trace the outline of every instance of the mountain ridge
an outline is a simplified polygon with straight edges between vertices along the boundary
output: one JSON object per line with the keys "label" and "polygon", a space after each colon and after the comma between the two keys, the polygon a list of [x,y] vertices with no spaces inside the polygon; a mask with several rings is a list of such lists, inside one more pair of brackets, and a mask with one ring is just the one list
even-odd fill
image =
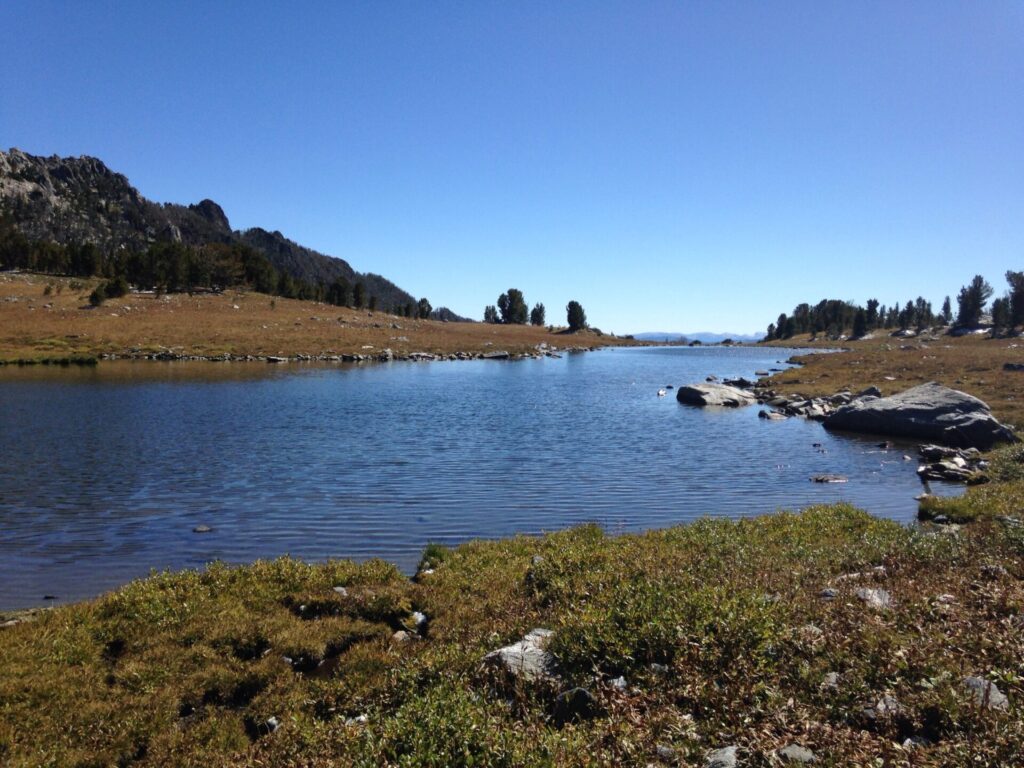
{"label": "mountain ridge", "polygon": [[101,159],[85,155],[77,157],[35,156],[13,147],[7,152],[0,151],[0,213],[6,213],[26,238],[66,244],[92,242],[107,254],[122,250],[142,250],[157,242],[175,242],[197,247],[211,243],[244,244],[263,254],[276,269],[306,283],[329,285],[337,279],[364,284],[367,295],[376,296],[382,307],[413,305],[417,299],[380,274],[357,272],[346,260],[314,251],[284,236],[281,232],[257,227],[234,231],[222,206],[208,198],[193,204],[157,203],[142,196],[125,175],[110,169]]}

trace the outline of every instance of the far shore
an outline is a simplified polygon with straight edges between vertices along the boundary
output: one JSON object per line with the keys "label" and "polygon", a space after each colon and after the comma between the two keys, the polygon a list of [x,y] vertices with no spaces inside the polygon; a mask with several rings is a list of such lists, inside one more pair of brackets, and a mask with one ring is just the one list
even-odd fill
{"label": "far shore", "polygon": [[547,326],[489,324],[480,322],[448,322],[401,317],[383,312],[274,297],[249,291],[226,290],[222,293],[174,294],[133,293],[91,308],[87,297],[98,281],[25,273],[0,273],[0,361],[10,363],[93,364],[104,359],[313,361],[346,362],[399,359],[451,359],[532,357],[611,346],[658,346],[656,342],[645,342],[591,328],[573,333],[558,324],[565,314],[551,309]]}

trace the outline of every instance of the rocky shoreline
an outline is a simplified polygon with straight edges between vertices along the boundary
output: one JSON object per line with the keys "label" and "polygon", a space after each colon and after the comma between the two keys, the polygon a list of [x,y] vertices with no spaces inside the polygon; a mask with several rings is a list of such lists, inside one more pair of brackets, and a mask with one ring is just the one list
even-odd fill
{"label": "rocky shoreline", "polygon": [[[988,482],[987,462],[981,453],[999,444],[1016,442],[1018,438],[1009,427],[998,422],[984,402],[968,394],[930,382],[886,398],[875,385],[855,393],[845,389],[828,396],[808,397],[798,394],[783,394],[775,390],[769,376],[753,381],[742,378],[720,381],[710,375],[703,384],[679,386],[676,399],[682,404],[699,406],[740,407],[756,403],[768,407],[759,411],[758,416],[766,421],[800,417],[823,423],[825,429],[908,439],[927,439],[934,442],[920,443],[917,448],[920,462],[918,475],[927,490],[919,499],[930,496],[929,480],[937,480],[973,485]],[[820,475],[810,479],[822,483],[845,482],[846,478],[836,475]],[[886,439],[879,447],[893,450],[894,445]]]}
{"label": "rocky shoreline", "polygon": [[561,359],[564,355],[596,351],[606,348],[606,345],[556,347],[543,343],[529,351],[513,352],[504,350],[484,351],[461,351],[450,353],[435,353],[419,351],[407,352],[396,352],[389,348],[376,353],[371,353],[260,355],[224,353],[217,355],[204,355],[179,352],[169,349],[157,352],[132,349],[118,353],[102,353],[96,356],[0,360],[0,366],[67,365],[95,365],[100,361],[201,362],[261,362],[273,364],[300,363],[365,363],[491,360],[508,361],[549,358]]}

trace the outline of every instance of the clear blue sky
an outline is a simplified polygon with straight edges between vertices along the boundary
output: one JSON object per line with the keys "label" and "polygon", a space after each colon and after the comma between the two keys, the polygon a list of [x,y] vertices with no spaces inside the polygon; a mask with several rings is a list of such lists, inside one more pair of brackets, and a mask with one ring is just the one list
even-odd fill
{"label": "clear blue sky", "polygon": [[559,319],[569,298],[582,302],[591,321],[605,330],[756,331],[803,299],[877,297],[885,304],[922,295],[937,304],[979,272],[1002,291],[1006,269],[1024,269],[1024,2],[579,2],[107,3],[6,0],[0,30],[0,145],[40,154],[97,155],[152,199],[187,203],[209,197],[221,203],[236,229],[259,225],[391,279],[413,293],[477,318],[502,290],[517,287]]}

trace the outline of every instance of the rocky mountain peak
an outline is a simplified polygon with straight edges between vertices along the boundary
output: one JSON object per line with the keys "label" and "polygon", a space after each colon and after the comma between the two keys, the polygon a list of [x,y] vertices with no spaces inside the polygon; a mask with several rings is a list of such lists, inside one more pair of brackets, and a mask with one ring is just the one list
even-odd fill
{"label": "rocky mountain peak", "polygon": [[215,202],[209,199],[204,199],[196,204],[190,205],[189,209],[193,211],[219,229],[229,232],[231,231],[230,225],[227,216],[221,207]]}

